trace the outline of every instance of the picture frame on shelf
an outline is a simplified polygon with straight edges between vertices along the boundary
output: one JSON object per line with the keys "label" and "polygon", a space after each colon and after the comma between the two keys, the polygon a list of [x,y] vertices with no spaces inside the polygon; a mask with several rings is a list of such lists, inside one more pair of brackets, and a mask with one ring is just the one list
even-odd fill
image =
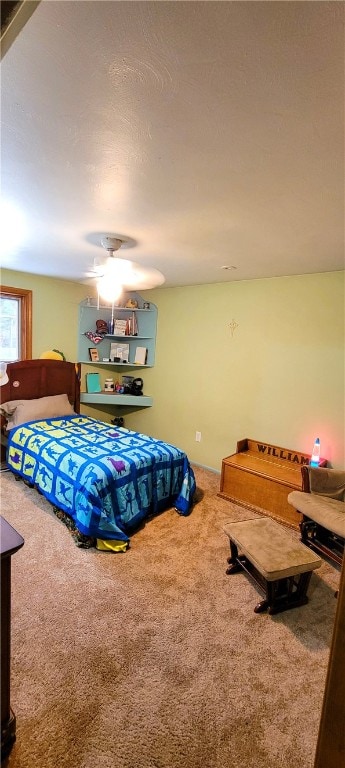
{"label": "picture frame on shelf", "polygon": [[146,365],[147,361],[147,348],[145,347],[137,346],[136,348],[135,355],[135,359],[134,361],[136,365]]}
{"label": "picture frame on shelf", "polygon": [[110,349],[110,359],[112,362],[129,363],[129,343],[123,344],[121,343],[111,342]]}
{"label": "picture frame on shelf", "polygon": [[89,348],[89,352],[90,360],[93,362],[99,362],[99,353],[97,348]]}

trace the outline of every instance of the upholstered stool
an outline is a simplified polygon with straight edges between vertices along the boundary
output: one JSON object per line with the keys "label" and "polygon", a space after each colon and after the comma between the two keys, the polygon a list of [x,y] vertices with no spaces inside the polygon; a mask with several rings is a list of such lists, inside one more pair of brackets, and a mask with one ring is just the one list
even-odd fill
{"label": "upholstered stool", "polygon": [[294,539],[281,525],[268,518],[258,518],[243,521],[226,523],[223,528],[230,541],[230,548],[231,556],[228,560],[229,566],[226,573],[231,574],[243,569],[252,577],[257,585],[265,593],[265,599],[259,602],[254,609],[256,613],[267,610],[270,615],[298,606],[306,604],[308,600],[307,593],[312,571],[321,566],[321,559],[313,553],[310,549]]}

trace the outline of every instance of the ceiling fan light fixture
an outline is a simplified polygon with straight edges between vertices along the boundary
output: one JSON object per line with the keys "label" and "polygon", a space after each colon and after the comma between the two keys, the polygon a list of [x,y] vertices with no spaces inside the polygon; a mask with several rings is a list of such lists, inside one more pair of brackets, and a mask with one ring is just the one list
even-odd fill
{"label": "ceiling fan light fixture", "polygon": [[134,262],[121,258],[117,258],[113,256],[109,256],[106,263],[105,267],[104,274],[108,275],[109,279],[116,279],[124,284],[125,284],[127,279],[132,279],[135,274],[134,266]]}
{"label": "ceiling fan light fixture", "polygon": [[125,241],[114,235],[112,236],[108,235],[110,236],[105,236],[101,239],[101,243],[102,247],[108,251],[113,252],[119,250],[119,249]]}
{"label": "ceiling fan light fixture", "polygon": [[98,287],[98,293],[104,299],[114,304],[121,294],[122,290],[140,290],[151,289],[157,287],[165,282],[165,278],[162,273],[154,268],[145,267],[140,264],[130,260],[114,256],[114,252],[118,251],[121,246],[128,247],[130,243],[135,242],[127,238],[114,235],[106,235],[101,238],[101,245],[107,252],[107,257],[104,264],[94,263],[94,270]]}
{"label": "ceiling fan light fixture", "polygon": [[118,300],[122,293],[123,289],[123,285],[117,280],[113,278],[109,280],[109,275],[105,274],[100,278],[98,279],[97,284],[98,293],[101,298],[110,303],[113,304]]}

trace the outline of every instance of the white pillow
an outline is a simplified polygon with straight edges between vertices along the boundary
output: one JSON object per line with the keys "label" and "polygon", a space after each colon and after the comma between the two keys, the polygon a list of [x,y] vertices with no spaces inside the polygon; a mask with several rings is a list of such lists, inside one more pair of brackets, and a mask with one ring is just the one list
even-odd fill
{"label": "white pillow", "polygon": [[66,394],[50,396],[29,400],[20,400],[10,401],[1,405],[0,410],[1,414],[6,418],[7,423],[5,428],[7,431],[26,422],[34,420],[40,420],[48,418],[61,417],[74,414],[75,412],[70,403]]}

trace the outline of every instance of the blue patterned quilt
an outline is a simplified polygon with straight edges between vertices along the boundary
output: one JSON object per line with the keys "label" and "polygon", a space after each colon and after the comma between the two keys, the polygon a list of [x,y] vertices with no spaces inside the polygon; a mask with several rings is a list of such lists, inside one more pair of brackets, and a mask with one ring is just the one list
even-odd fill
{"label": "blue patterned quilt", "polygon": [[117,428],[89,417],[77,415],[67,417],[28,422],[11,430],[8,439],[7,463],[13,472],[21,476],[38,488],[49,501],[70,516],[82,534],[100,539],[115,539],[129,542],[129,534],[146,518],[173,506],[183,515],[189,514],[195,489],[195,479],[186,454],[179,449],[162,441],[122,428]]}

